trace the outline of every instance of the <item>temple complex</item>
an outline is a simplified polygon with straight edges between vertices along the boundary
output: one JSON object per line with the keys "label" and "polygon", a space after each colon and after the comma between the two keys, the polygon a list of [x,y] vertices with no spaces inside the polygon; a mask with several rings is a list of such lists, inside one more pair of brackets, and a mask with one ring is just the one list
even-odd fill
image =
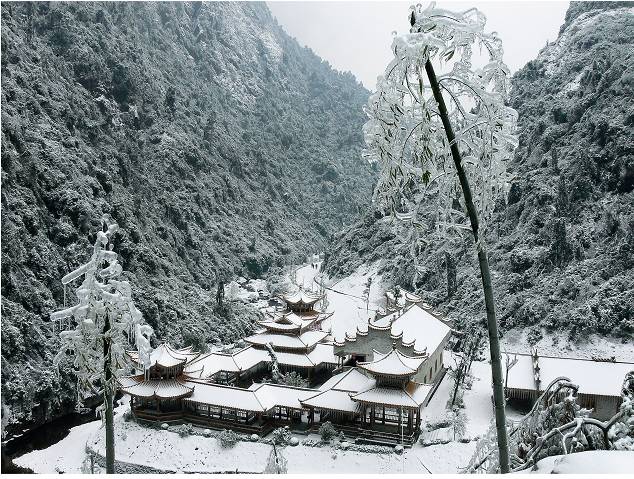
{"label": "temple complex", "polygon": [[[132,412],[140,420],[167,422],[187,422],[207,427],[264,435],[280,425],[288,425],[297,430],[312,430],[327,420],[359,442],[382,444],[413,444],[420,431],[420,409],[428,403],[445,371],[442,364],[442,352],[452,329],[417,297],[409,293],[386,296],[386,306],[373,318],[340,341],[334,340],[322,328],[322,322],[330,316],[316,307],[322,296],[301,289],[282,297],[286,307],[268,312],[259,323],[261,329],[245,339],[247,346],[231,352],[196,353],[189,348],[175,349],[166,343],[158,347],[142,360],[136,352],[129,352],[137,373],[120,379],[120,390],[130,395]],[[311,387],[296,387],[272,383],[268,377],[274,362],[280,371],[295,371],[303,377]]]}

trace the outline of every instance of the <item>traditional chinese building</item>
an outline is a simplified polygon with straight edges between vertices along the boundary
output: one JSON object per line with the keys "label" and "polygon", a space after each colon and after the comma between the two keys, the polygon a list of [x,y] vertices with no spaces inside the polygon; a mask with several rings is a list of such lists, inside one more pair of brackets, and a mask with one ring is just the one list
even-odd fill
{"label": "traditional chinese building", "polygon": [[[428,403],[443,373],[442,352],[451,330],[437,315],[427,312],[417,297],[407,293],[387,302],[385,313],[372,320],[342,341],[333,343],[321,325],[327,316],[315,307],[321,296],[301,290],[283,297],[286,308],[267,313],[260,323],[262,329],[246,339],[248,346],[230,353],[214,352],[200,355],[189,348],[175,349],[165,343],[141,360],[136,352],[129,353],[137,369],[137,373],[120,379],[120,390],[130,395],[132,412],[141,420],[187,422],[217,429],[229,428],[239,431],[264,435],[279,425],[288,424],[301,429],[308,429],[326,421],[336,423],[338,428],[362,442],[385,444],[412,444],[420,429],[420,409]],[[273,361],[282,369],[302,372],[306,378],[316,380],[312,389],[262,382],[263,374],[269,371]]]}
{"label": "traditional chinese building", "polygon": [[356,331],[346,333],[345,338],[334,340],[334,352],[339,358],[339,365],[353,365],[359,362],[374,361],[375,352],[386,355],[394,348],[406,356],[423,358],[413,378],[416,382],[431,383],[436,381],[440,374],[444,374],[443,361],[443,351],[451,335],[450,323],[413,293],[402,292],[395,300],[392,292],[386,294],[386,308],[378,313],[375,319],[369,319],[367,323],[358,326]]}
{"label": "traditional chinese building", "polygon": [[369,442],[403,443],[410,444],[416,439],[420,430],[420,410],[429,400],[434,390],[433,385],[419,383],[412,380],[425,360],[426,356],[408,357],[396,349],[392,349],[389,353],[383,354],[375,351],[373,361],[358,363],[356,368],[352,368],[334,377],[320,388],[320,392],[301,401],[302,405],[309,410],[309,422],[314,422],[317,413],[321,422],[329,420]]}
{"label": "traditional chinese building", "polygon": [[280,297],[286,304],[285,308],[265,313],[264,319],[259,322],[261,329],[255,334],[244,339],[248,346],[232,353],[223,353],[215,352],[202,355],[186,367],[186,371],[189,376],[225,384],[247,385],[255,379],[260,379],[268,372],[272,361],[271,348],[281,372],[295,371],[311,381],[321,374],[328,374],[337,366],[337,358],[333,355],[332,344],[328,339],[329,333],[322,330],[322,322],[331,315],[324,313],[315,308],[316,303],[321,300],[322,296],[301,289],[297,291]]}
{"label": "traditional chinese building", "polygon": [[531,404],[539,397],[553,380],[559,377],[568,377],[572,383],[579,385],[577,396],[579,405],[585,408],[593,410],[592,417],[604,420],[610,418],[617,412],[622,401],[621,390],[625,377],[630,371],[634,371],[634,363],[622,362],[611,359],[591,359],[542,356],[535,351],[531,354],[507,352],[503,354],[508,358],[505,382],[506,396],[511,400],[525,401]]}
{"label": "traditional chinese building", "polygon": [[187,377],[184,373],[184,367],[199,355],[190,348],[174,349],[168,344],[162,344],[151,352],[149,356],[149,362],[143,364],[139,357],[138,352],[127,352],[134,364],[137,374],[121,378],[119,382],[121,391],[130,395],[131,399],[131,408],[134,414],[140,417],[150,419],[180,417],[183,409],[182,399],[193,394],[193,387],[187,384]]}

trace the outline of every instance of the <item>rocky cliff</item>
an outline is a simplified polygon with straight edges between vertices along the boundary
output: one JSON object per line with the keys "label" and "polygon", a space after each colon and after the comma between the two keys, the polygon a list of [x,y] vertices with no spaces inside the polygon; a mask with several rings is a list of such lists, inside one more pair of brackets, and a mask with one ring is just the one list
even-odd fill
{"label": "rocky cliff", "polygon": [[324,248],[331,234],[354,219],[371,198],[373,170],[360,160],[362,109],[367,93],[350,74],[337,73],[325,62],[285,34],[263,3],[37,3],[2,3],[2,399],[16,420],[44,420],[72,405],[74,396],[67,376],[54,373],[51,359],[59,341],[47,316],[63,304],[61,277],[86,260],[100,219],[106,213],[123,228],[115,241],[133,287],[135,300],[160,339],[197,342],[232,341],[251,329],[254,316],[240,307],[217,309],[213,300],[217,282],[241,275],[256,277]]}
{"label": "rocky cliff", "polygon": [[[516,328],[530,328],[530,338],[536,342],[546,330],[566,331],[575,340],[593,332],[632,340],[634,333],[634,40],[634,7],[626,2],[572,2],[557,40],[544,48],[536,58],[515,74],[512,80],[511,105],[519,112],[520,145],[509,167],[513,178],[508,198],[497,206],[488,241],[498,313],[503,333]],[[357,225],[338,236],[328,256],[328,271],[333,275],[344,275],[363,263],[380,260],[387,282],[400,283],[420,291],[463,324],[472,317],[484,322],[484,307],[479,272],[470,235],[460,244],[428,244],[423,237],[417,246],[403,240],[409,233],[386,218],[381,218],[371,209]]]}

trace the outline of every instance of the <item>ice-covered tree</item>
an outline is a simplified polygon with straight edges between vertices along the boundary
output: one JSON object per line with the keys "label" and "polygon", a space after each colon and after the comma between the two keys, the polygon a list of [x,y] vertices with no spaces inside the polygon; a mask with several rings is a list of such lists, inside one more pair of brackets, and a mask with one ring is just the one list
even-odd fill
{"label": "ice-covered tree", "polygon": [[[484,33],[486,17],[475,8],[458,13],[436,8],[433,2],[428,8],[410,7],[410,32],[394,37],[392,48],[394,56],[383,75],[378,78],[376,91],[371,95],[365,110],[369,118],[364,127],[367,160],[380,163],[382,171],[375,192],[374,201],[379,209],[411,224],[412,238],[421,238],[416,232],[423,221],[423,206],[435,202],[436,241],[447,241],[452,234],[470,230],[475,242],[484,292],[492,367],[497,434],[502,472],[509,471],[507,435],[505,421],[501,360],[493,294],[485,240],[486,227],[497,199],[505,195],[507,183],[504,162],[509,159],[518,142],[514,135],[517,113],[505,104],[508,91],[509,71],[502,59],[502,43],[495,33]],[[479,47],[489,57],[483,68],[474,68],[473,46]],[[434,63],[443,67],[446,73],[436,75]]]}
{"label": "ice-covered tree", "polygon": [[105,219],[102,223],[102,230],[98,231],[91,258],[88,262],[62,278],[63,287],[83,276],[82,284],[75,290],[78,304],[51,314],[51,320],[60,323],[62,346],[54,361],[58,364],[66,357],[71,356],[77,379],[78,403],[80,407],[85,398],[103,394],[104,401],[98,410],[105,420],[106,440],[106,473],[114,473],[114,444],[113,399],[117,386],[117,379],[124,371],[128,363],[126,352],[130,345],[136,343],[140,362],[147,365],[149,361],[151,327],[143,324],[142,314],[134,305],[129,282],[117,279],[124,270],[117,258],[112,238],[119,227]]}
{"label": "ice-covered tree", "polygon": [[609,431],[608,436],[613,445],[613,448],[617,450],[630,451],[634,452],[634,370],[626,376],[623,387],[622,396],[622,403],[619,409],[618,418]]}

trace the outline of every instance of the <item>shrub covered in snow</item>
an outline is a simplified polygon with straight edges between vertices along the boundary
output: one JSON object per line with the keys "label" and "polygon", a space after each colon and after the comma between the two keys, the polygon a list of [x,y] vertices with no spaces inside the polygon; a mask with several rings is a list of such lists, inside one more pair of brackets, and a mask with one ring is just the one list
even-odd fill
{"label": "shrub covered in snow", "polygon": [[128,422],[134,419],[134,417],[131,411],[132,410],[128,410],[124,412],[123,416],[123,420],[126,422]]}
{"label": "shrub covered in snow", "polygon": [[336,431],[334,427],[330,421],[325,421],[319,428],[319,433],[321,437],[324,442],[328,442],[336,436]]}
{"label": "shrub covered in snow", "polygon": [[190,424],[180,424],[182,425],[175,426],[173,429],[181,438],[189,436],[193,434],[194,433],[194,429],[192,425]]}
{"label": "shrub covered in snow", "polygon": [[218,435],[218,439],[222,448],[230,448],[234,446],[240,440],[240,436],[235,432],[231,430],[222,430]]}
{"label": "shrub covered in snow", "polygon": [[613,445],[613,449],[625,451],[634,451],[634,370],[626,378],[623,397],[623,401],[619,409],[621,416],[618,422],[616,422],[609,432],[609,438]]}
{"label": "shrub covered in snow", "polygon": [[285,425],[285,427],[278,428],[273,431],[272,438],[273,442],[277,445],[285,445],[289,444],[291,439],[291,435],[289,427]]}

